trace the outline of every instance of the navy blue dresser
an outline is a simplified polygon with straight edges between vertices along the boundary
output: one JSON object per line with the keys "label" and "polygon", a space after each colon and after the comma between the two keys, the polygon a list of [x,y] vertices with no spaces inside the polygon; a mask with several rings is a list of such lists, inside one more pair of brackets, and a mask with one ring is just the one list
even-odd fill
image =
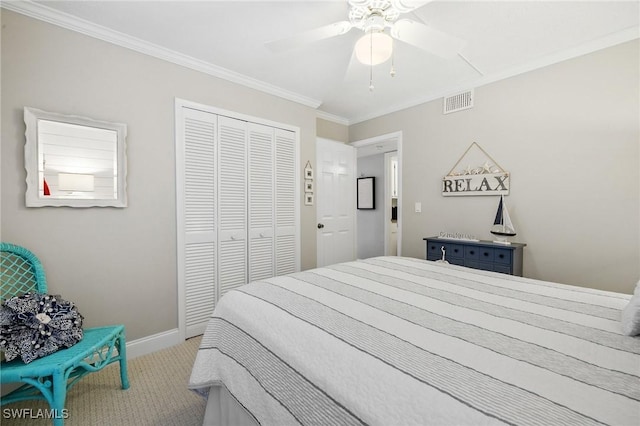
{"label": "navy blue dresser", "polygon": [[523,248],[527,245],[522,243],[501,244],[488,241],[475,241],[444,239],[436,237],[423,238],[426,242],[426,259],[433,261],[443,259],[442,247],[445,251],[445,259],[451,264],[459,265],[477,269],[499,272],[513,275],[522,276],[523,270]]}

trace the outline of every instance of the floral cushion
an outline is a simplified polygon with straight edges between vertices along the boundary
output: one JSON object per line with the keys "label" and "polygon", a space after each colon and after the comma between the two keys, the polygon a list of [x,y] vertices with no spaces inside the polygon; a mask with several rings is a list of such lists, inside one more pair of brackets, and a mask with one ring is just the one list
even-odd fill
{"label": "floral cushion", "polygon": [[0,348],[4,353],[6,360],[10,361],[19,356],[26,363],[55,352],[60,349],[71,347],[80,341],[83,336],[82,326],[83,318],[73,303],[65,300],[56,295],[37,293],[27,293],[20,296],[16,296],[5,300],[0,308]]}

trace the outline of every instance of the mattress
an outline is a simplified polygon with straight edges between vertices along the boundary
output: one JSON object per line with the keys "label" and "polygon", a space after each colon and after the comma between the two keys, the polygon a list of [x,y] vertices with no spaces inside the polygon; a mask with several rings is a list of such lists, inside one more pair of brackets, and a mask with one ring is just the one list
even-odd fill
{"label": "mattress", "polygon": [[251,283],[226,293],[214,309],[195,360],[189,387],[206,395],[212,387],[224,389],[257,424],[349,425],[354,424],[405,425],[564,424],[587,425],[595,424],[640,425],[640,339],[621,335],[620,315],[631,296],[402,257],[379,257],[360,261],[344,263]]}

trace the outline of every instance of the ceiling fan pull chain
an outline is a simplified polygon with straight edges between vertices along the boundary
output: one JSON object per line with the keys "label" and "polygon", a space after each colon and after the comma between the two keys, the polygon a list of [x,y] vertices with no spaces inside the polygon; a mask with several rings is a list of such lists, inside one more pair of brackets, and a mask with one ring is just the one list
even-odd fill
{"label": "ceiling fan pull chain", "polygon": [[392,38],[392,47],[391,66],[390,75],[391,77],[395,77],[396,73],[395,68],[395,42]]}
{"label": "ceiling fan pull chain", "polygon": [[370,32],[370,81],[369,90],[371,93],[374,89],[373,80],[373,32]]}
{"label": "ceiling fan pull chain", "polygon": [[369,91],[373,92],[374,88],[373,81],[373,65],[371,65],[370,68],[370,80]]}

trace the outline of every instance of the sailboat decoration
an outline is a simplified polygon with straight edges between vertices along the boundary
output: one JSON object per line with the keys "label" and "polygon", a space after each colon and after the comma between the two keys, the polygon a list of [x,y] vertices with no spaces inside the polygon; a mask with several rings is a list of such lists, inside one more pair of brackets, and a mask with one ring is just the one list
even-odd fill
{"label": "sailboat decoration", "polygon": [[490,231],[493,234],[497,236],[497,240],[493,242],[505,244],[511,244],[507,241],[507,237],[516,235],[515,229],[511,221],[508,211],[504,202],[504,197],[505,196],[501,195],[494,223]]}

